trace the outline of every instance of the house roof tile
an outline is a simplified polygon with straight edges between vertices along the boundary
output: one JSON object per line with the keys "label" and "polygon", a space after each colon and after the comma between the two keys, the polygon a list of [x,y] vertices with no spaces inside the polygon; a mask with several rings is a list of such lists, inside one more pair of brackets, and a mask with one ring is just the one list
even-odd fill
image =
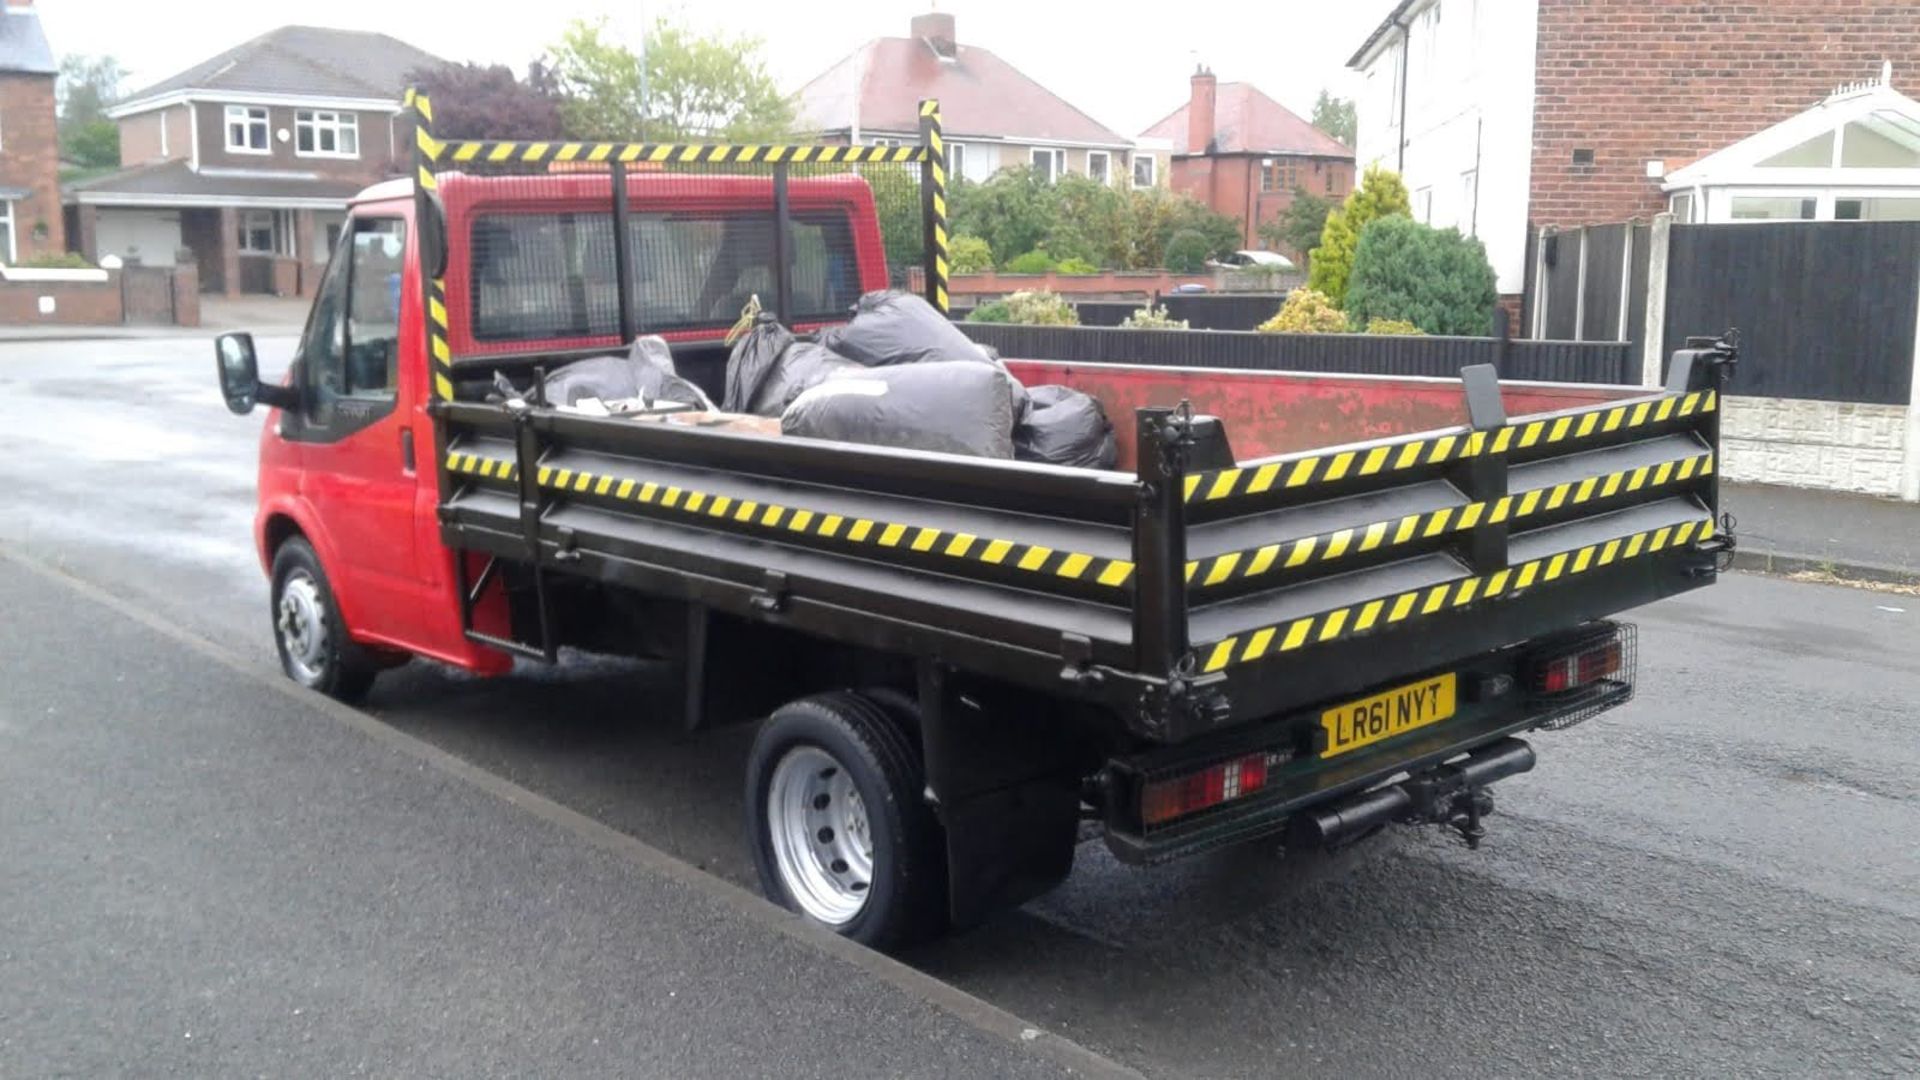
{"label": "house roof tile", "polygon": [[940,100],[944,132],[951,137],[1082,143],[1125,148],[1131,141],[1087,115],[987,49],[959,44],[952,59],[941,58],[924,39],[887,37],[871,40],[802,87],[795,96],[796,112],[805,128],[818,132],[875,131],[912,132],[918,129],[918,102],[929,97]]}
{"label": "house roof tile", "polygon": [[283,26],[229,49],[128,97],[121,107],[186,89],[360,98],[399,98],[411,70],[443,64],[440,58],[382,33],[303,26]]}
{"label": "house roof tile", "polygon": [[[1216,118],[1214,136],[1218,153],[1297,154],[1353,158],[1353,150],[1310,124],[1247,82],[1222,82],[1216,88]],[[1142,133],[1142,138],[1170,138],[1178,153],[1185,152],[1188,129],[1188,105],[1184,105]]]}

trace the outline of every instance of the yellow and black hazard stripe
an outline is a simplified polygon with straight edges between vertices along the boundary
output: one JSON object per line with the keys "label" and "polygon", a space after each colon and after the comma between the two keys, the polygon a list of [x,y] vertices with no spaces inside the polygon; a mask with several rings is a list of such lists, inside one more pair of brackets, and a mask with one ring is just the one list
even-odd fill
{"label": "yellow and black hazard stripe", "polygon": [[[1135,567],[1132,562],[961,532],[736,498],[668,484],[624,479],[584,471],[541,466],[535,482],[549,490],[609,498],[677,512],[688,517],[724,521],[784,539],[797,536],[941,556],[1115,589],[1128,587]],[[464,452],[450,452],[446,467],[454,473],[509,480],[518,478],[513,461]]]}
{"label": "yellow and black hazard stripe", "polygon": [[847,146],[808,144],[681,144],[563,141],[510,141],[476,140],[438,141],[427,138],[420,144],[429,159],[439,164],[588,162],[665,163],[803,164],[808,163],[907,163],[927,161],[928,152],[925,146]]}
{"label": "yellow and black hazard stripe", "polygon": [[922,140],[928,153],[930,220],[930,262],[931,279],[928,283],[929,300],[942,314],[950,310],[949,286],[950,254],[947,201],[947,157],[945,152],[941,111],[937,99],[925,99],[920,104],[920,121]]}
{"label": "yellow and black hazard stripe", "polygon": [[1654,489],[1714,473],[1714,457],[1712,452],[1532,489],[1492,500],[1433,510],[1187,562],[1186,581],[1201,588],[1266,575],[1272,571],[1320,565],[1349,557],[1471,529],[1482,523],[1500,524],[1620,495]]}
{"label": "yellow and black hazard stripe", "polygon": [[1195,473],[1185,477],[1185,497],[1188,502],[1206,502],[1339,481],[1354,476],[1370,476],[1441,464],[1484,454],[1501,454],[1637,428],[1717,410],[1717,391],[1708,390],[1646,398],[1502,427],[1493,431],[1449,434],[1361,449]]}
{"label": "yellow and black hazard stripe", "polygon": [[511,460],[466,452],[456,452],[447,454],[447,467],[450,472],[492,479],[512,481],[518,478],[517,463]]}
{"label": "yellow and black hazard stripe", "polygon": [[1519,595],[1536,586],[1585,573],[1589,570],[1709,539],[1714,532],[1712,520],[1702,518],[1545,556],[1489,574],[1472,576],[1310,615],[1210,643],[1197,650],[1208,673],[1325,643],[1357,637],[1473,604],[1496,602]]}
{"label": "yellow and black hazard stripe", "polygon": [[[444,279],[434,278],[428,282],[426,303],[427,337],[432,396],[441,400],[451,400],[454,396]],[[422,191],[431,192],[438,187],[430,162],[440,145],[431,134],[433,115],[431,100],[426,93],[410,88],[406,91],[404,105],[415,113],[416,181]]]}

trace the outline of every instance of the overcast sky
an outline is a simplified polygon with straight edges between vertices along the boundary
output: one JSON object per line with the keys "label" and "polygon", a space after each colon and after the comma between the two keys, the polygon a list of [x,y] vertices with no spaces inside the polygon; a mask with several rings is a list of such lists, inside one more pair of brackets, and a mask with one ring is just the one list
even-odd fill
{"label": "overcast sky", "polygon": [[[34,0],[56,53],[111,53],[129,70],[128,91],[158,81],[208,56],[288,21],[382,31],[449,59],[506,62],[519,69],[559,35],[570,18],[606,16],[616,34],[631,40],[656,14],[673,14],[698,27],[759,34],[771,70],[789,92],[869,38],[904,35],[912,15],[935,7],[926,0],[707,0],[699,4],[605,0],[496,0],[492,4],[408,3],[391,0],[331,0],[300,6],[252,0]],[[988,48],[1122,135],[1133,136],[1184,102],[1194,61],[1205,61],[1223,81],[1250,81],[1305,117],[1321,87],[1348,90],[1344,61],[1393,6],[1393,0],[1305,0],[1063,3],[1043,0],[941,0],[937,8],[955,14],[960,42]]]}

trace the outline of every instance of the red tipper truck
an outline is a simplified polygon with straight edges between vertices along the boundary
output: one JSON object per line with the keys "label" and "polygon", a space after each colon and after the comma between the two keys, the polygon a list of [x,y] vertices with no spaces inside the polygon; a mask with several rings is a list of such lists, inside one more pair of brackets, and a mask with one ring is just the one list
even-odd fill
{"label": "red tipper truck", "polygon": [[[921,143],[894,147],[719,147],[435,140],[422,100],[416,176],[372,187],[357,198],[284,385],[260,385],[250,338],[227,334],[217,344],[222,389],[235,412],[271,406],[261,441],[257,537],[285,672],[303,684],[344,698],[364,693],[379,670],[417,656],[489,676],[564,648],[671,660],[684,676],[684,724],[760,723],[746,775],[751,843],[769,897],[848,936],[885,946],[966,923],[1056,885],[1070,870],[1083,821],[1096,821],[1119,858],[1145,863],[1274,833],[1293,845],[1342,845],[1394,822],[1449,823],[1476,840],[1492,782],[1532,767],[1526,732],[1564,729],[1633,695],[1634,633],[1609,615],[1713,582],[1725,540],[1716,530],[1719,391],[1732,351],[1721,345],[1676,353],[1664,389],[1442,380],[1008,361],[1023,382],[1065,384],[1100,398],[1120,437],[1118,470],[1083,469],[808,439],[669,417],[586,415],[540,402],[543,372],[655,332],[670,340],[677,370],[719,399],[729,353],[721,337],[755,295],[801,331],[843,319],[860,294],[888,284],[887,246],[921,241],[930,301],[945,308],[945,191],[937,111],[928,106]],[[533,401],[500,401],[501,380]]]}

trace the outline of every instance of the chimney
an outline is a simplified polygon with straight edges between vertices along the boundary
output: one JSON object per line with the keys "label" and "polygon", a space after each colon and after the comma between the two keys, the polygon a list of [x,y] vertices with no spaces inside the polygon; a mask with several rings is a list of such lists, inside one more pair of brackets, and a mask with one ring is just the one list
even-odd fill
{"label": "chimney", "polygon": [[933,11],[911,18],[910,33],[913,38],[925,40],[936,54],[945,59],[954,59],[957,55],[957,45],[954,16],[950,13]]}
{"label": "chimney", "polygon": [[1214,74],[1203,65],[1197,67],[1191,79],[1190,100],[1188,112],[1187,153],[1198,154],[1206,152],[1215,139],[1217,83]]}

